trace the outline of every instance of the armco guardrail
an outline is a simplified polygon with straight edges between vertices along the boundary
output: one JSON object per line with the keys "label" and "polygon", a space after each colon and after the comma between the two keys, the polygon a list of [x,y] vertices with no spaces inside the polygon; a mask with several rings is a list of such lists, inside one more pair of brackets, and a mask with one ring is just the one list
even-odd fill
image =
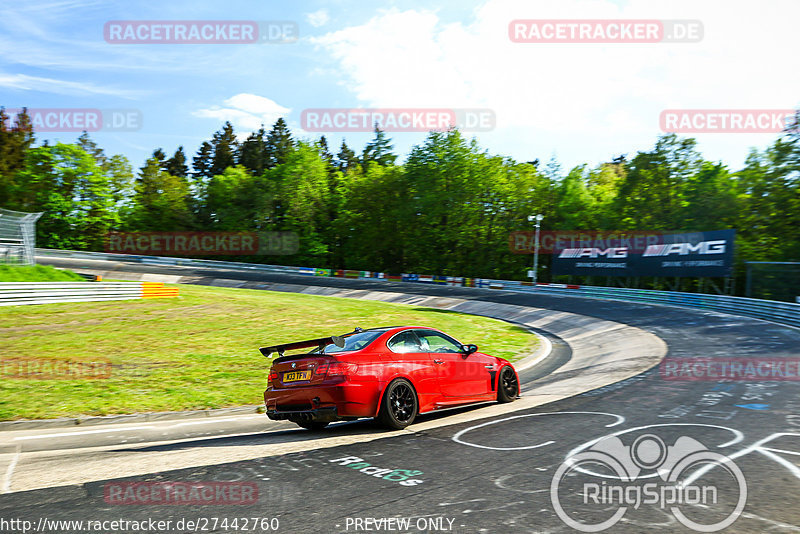
{"label": "armco guardrail", "polygon": [[728,296],[662,291],[559,284],[538,284],[534,286],[529,282],[414,274],[393,275],[369,271],[334,271],[322,268],[268,265],[183,258],[123,255],[89,252],[36,249],[37,256],[80,258],[92,260],[129,261],[145,264],[208,267],[223,269],[264,271],[313,276],[335,276],[349,278],[364,278],[376,280],[396,281],[484,288],[526,292],[538,292],[590,298],[638,302],[698,308],[767,320],[800,328],[800,303],[793,303]]}
{"label": "armco guardrail", "polygon": [[52,303],[101,301],[112,300],[127,300],[153,298],[169,298],[178,296],[178,288],[165,288],[163,283],[151,282],[0,282],[0,306],[10,306]]}
{"label": "armco guardrail", "polygon": [[502,281],[503,288],[507,290],[528,292],[539,291],[555,294],[601,299],[639,302],[704,309],[726,313],[757,318],[793,326],[800,327],[800,304],[731,296],[634,289],[591,286],[567,286],[538,285],[534,288],[519,282]]}

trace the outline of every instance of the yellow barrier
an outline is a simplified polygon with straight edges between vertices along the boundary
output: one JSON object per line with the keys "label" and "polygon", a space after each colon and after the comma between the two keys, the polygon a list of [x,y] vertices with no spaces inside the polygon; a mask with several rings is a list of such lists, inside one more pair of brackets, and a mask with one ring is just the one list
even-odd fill
{"label": "yellow barrier", "polygon": [[151,282],[142,282],[142,299],[151,298],[172,298],[177,297],[179,292],[178,288],[165,288],[163,283]]}

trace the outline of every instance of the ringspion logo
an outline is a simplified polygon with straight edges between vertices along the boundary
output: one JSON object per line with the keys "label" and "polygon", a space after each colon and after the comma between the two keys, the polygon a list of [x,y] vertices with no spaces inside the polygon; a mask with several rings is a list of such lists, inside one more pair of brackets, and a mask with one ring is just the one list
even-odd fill
{"label": "ringspion logo", "polygon": [[[611,528],[627,516],[632,519],[641,508],[644,513],[652,508],[671,513],[683,526],[699,532],[715,532],[728,527],[741,515],[747,500],[747,486],[742,471],[729,457],[710,450],[697,440],[688,436],[679,436],[671,446],[655,434],[641,434],[629,446],[617,435],[606,436],[593,441],[571,452],[555,472],[550,489],[551,500],[558,517],[570,527],[582,532],[600,532]],[[698,477],[698,468],[710,468],[716,471],[715,485],[707,478]]]}

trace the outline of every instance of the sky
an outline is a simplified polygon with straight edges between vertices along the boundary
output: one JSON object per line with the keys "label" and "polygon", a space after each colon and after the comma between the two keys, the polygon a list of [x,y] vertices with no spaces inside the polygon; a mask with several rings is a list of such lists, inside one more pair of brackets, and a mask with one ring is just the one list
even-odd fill
{"label": "sky", "polygon": [[[663,131],[659,119],[665,109],[779,110],[800,108],[800,82],[795,25],[800,16],[798,0],[733,1],[729,0],[581,0],[391,1],[341,0],[280,2],[276,0],[229,0],[225,2],[50,0],[27,2],[0,0],[0,104],[8,108],[103,110],[105,120],[113,110],[129,110],[129,129],[104,127],[89,134],[110,154],[124,154],[137,168],[159,146],[169,155],[181,144],[190,156],[228,119],[241,137],[283,116],[296,138],[317,139],[322,132],[304,130],[304,110],[369,108],[392,109],[488,109],[493,119],[489,128],[464,132],[486,150],[522,161],[555,159],[565,168],[585,163],[594,166],[617,156],[650,150]],[[554,20],[689,20],[701,23],[702,37],[691,42],[581,43],[513,42],[508,24],[519,19]],[[258,21],[265,28],[297,28],[286,42],[221,44],[113,43],[104,34],[105,25],[114,21],[198,21]],[[713,132],[693,134],[705,158],[740,169],[750,148],[765,149],[778,135],[774,133]],[[358,153],[373,135],[367,132],[344,132],[324,131],[332,147],[338,148],[344,138]],[[388,132],[401,159],[426,137],[424,132]],[[73,142],[78,132],[38,132],[37,140]]]}

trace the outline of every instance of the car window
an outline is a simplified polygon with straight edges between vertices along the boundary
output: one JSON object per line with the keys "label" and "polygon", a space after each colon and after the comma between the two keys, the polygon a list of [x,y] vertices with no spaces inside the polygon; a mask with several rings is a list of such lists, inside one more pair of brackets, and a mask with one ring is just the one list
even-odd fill
{"label": "car window", "polygon": [[441,353],[462,353],[461,346],[458,342],[442,333],[433,331],[418,331],[417,334],[419,336],[422,347],[424,348],[426,352]]}
{"label": "car window", "polygon": [[428,352],[421,349],[419,340],[413,331],[405,331],[398,334],[391,339],[387,345],[392,352],[399,353],[405,353]]}
{"label": "car window", "polygon": [[370,344],[382,334],[386,331],[384,330],[365,331],[348,336],[344,338],[345,343],[345,347],[339,347],[334,344],[330,344],[325,347],[323,352],[326,354],[361,350]]}

